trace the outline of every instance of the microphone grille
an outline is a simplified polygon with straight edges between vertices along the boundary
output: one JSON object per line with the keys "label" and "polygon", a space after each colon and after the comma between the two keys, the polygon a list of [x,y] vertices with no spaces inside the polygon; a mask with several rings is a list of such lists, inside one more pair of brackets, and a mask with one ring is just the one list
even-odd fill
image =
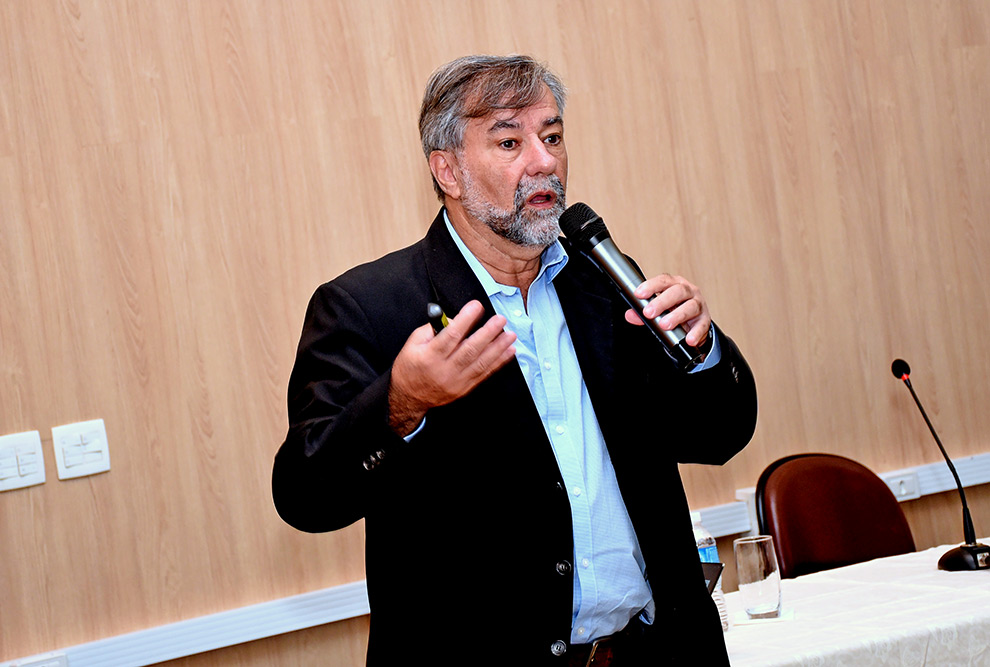
{"label": "microphone grille", "polygon": [[566,237],[576,244],[589,244],[591,239],[596,236],[608,235],[604,222],[587,204],[579,202],[567,208],[560,217],[559,224]]}
{"label": "microphone grille", "polygon": [[893,361],[891,368],[892,373],[896,378],[901,379],[910,375],[910,368],[907,362],[898,358]]}

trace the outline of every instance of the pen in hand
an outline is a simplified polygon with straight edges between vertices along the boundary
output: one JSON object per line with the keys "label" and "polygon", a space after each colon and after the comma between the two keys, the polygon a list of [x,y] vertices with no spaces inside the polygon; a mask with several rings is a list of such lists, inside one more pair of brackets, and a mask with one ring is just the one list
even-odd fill
{"label": "pen in hand", "polygon": [[442,329],[448,324],[448,320],[442,309],[438,304],[431,302],[427,304],[427,316],[435,334],[439,334]]}

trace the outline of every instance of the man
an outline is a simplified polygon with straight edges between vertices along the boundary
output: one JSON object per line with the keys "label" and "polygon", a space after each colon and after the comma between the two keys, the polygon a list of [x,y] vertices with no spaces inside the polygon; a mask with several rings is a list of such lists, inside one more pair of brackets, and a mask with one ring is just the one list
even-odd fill
{"label": "man", "polygon": [[[664,275],[648,279],[639,289],[651,318],[668,309],[665,327],[685,326],[688,344],[712,350],[700,370],[681,372],[595,267],[558,236],[568,171],[563,128],[564,87],[554,75],[530,58],[474,56],[456,60],[435,72],[426,89],[420,120],[423,145],[443,208],[421,242],[350,271],[318,289],[310,303],[289,388],[290,429],[274,463],[273,494],[281,517],[299,530],[327,532],[365,518],[367,579],[371,610],[368,664],[642,665],[698,660],[706,664],[728,663],[717,612],[705,588],[677,463],[724,463],[747,443],[755,429],[756,397],[753,376],[733,343],[714,326],[701,292],[685,279]],[[439,303],[449,324],[437,332],[427,323],[427,303]]]}

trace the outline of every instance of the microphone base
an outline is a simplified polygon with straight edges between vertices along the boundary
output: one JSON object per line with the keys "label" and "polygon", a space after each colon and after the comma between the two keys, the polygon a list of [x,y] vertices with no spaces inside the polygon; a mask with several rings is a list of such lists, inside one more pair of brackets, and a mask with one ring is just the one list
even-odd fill
{"label": "microphone base", "polygon": [[948,551],[938,560],[938,569],[948,571],[965,571],[990,570],[990,547],[981,543],[961,545]]}

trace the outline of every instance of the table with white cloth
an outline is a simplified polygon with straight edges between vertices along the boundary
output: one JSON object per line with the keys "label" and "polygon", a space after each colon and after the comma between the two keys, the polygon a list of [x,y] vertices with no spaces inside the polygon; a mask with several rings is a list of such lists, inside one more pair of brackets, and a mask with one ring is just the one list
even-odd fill
{"label": "table with white cloth", "polygon": [[781,581],[783,618],[747,622],[737,592],[725,594],[730,623],[725,638],[732,667],[782,665],[891,665],[896,667],[919,665],[990,665],[990,570],[967,572],[948,572],[937,569],[938,558],[955,545],[947,545],[909,554],[880,559]]}

